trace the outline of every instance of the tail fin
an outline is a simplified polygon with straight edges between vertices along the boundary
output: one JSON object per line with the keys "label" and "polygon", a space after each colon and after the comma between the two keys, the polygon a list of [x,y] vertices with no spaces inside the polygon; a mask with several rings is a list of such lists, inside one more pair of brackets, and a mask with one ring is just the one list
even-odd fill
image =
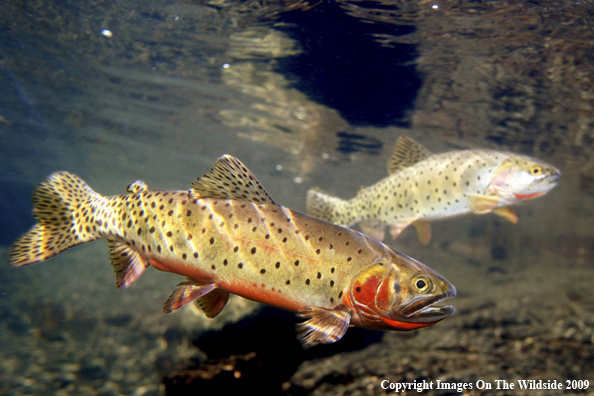
{"label": "tail fin", "polygon": [[[87,184],[76,176],[67,172],[63,171],[54,173],[41,182],[36,188],[33,194],[33,216],[37,219],[37,224],[15,241],[10,250],[9,257],[9,265],[18,267],[43,261],[58,254],[71,247],[97,239],[98,237],[90,233],[88,228],[83,228],[83,223],[93,197],[101,198]],[[77,212],[81,212],[80,217]]]}
{"label": "tail fin", "polygon": [[347,201],[345,201],[339,198],[326,193],[315,187],[307,192],[306,208],[308,215],[330,222],[340,225],[347,226],[349,224],[342,224],[341,217],[338,215],[337,208]]}

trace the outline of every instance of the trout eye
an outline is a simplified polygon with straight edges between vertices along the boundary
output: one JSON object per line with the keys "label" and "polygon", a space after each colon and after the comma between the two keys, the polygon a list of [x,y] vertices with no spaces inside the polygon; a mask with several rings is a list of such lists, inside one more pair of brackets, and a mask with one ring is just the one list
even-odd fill
{"label": "trout eye", "polygon": [[416,288],[418,292],[424,292],[428,291],[430,283],[429,282],[426,278],[422,277],[417,277],[414,281],[414,285]]}
{"label": "trout eye", "polygon": [[531,166],[529,171],[531,175],[536,176],[540,175],[543,173],[543,169],[542,166],[538,165]]}

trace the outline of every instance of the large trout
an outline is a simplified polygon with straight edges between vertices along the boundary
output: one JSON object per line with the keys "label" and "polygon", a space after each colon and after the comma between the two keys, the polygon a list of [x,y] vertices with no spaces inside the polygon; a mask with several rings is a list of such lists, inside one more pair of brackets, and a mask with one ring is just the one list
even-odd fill
{"label": "large trout", "polygon": [[193,183],[189,191],[152,190],[140,181],[133,182],[124,195],[105,197],[95,192],[76,176],[67,172],[56,172],[40,183],[33,194],[35,226],[15,242],[10,251],[9,262],[10,266],[23,266],[48,259],[73,246],[101,238],[107,239],[118,288],[123,290],[136,280],[148,266],[185,276],[164,304],[163,311],[168,314],[195,299],[208,317],[215,317],[226,305],[230,292],[254,301],[296,312],[308,320],[299,325],[299,337],[305,347],[340,340],[350,324],[380,330],[410,330],[431,325],[453,314],[454,307],[434,305],[456,295],[455,289],[448,281],[426,266],[362,234],[288,209],[276,204],[248,169],[237,159],[227,155],[220,158],[211,171]]}
{"label": "large trout", "polygon": [[470,214],[483,214],[493,212],[516,224],[517,217],[512,207],[542,196],[555,187],[560,177],[560,171],[551,165],[530,157],[506,152],[483,149],[452,151],[434,155],[424,147],[408,138],[402,137],[397,141],[394,153],[388,163],[389,176],[373,185],[360,190],[354,199],[344,200],[327,194],[316,188],[309,190],[307,196],[307,212],[311,215],[347,227],[359,223],[363,232],[381,241],[385,234],[385,226],[389,227],[391,235],[395,239],[410,223],[416,227],[420,241],[425,244],[429,243],[431,236],[430,222]]}

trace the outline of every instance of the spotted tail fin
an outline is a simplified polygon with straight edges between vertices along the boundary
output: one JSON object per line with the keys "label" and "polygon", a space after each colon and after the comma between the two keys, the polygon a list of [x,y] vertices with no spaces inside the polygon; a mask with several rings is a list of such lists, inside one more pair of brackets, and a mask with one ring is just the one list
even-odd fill
{"label": "spotted tail fin", "polygon": [[41,182],[35,189],[32,199],[34,208],[32,213],[37,222],[30,230],[15,241],[10,250],[8,263],[12,266],[18,267],[43,261],[52,257],[71,247],[94,240],[98,238],[82,226],[87,211],[93,199],[101,199],[100,195],[96,193],[83,181],[76,176],[67,172],[63,171],[54,173]]}
{"label": "spotted tail fin", "polygon": [[348,226],[351,224],[344,224],[344,217],[340,216],[337,209],[339,209],[347,202],[339,198],[326,193],[317,188],[312,188],[307,192],[306,207],[307,213],[311,216],[343,226]]}

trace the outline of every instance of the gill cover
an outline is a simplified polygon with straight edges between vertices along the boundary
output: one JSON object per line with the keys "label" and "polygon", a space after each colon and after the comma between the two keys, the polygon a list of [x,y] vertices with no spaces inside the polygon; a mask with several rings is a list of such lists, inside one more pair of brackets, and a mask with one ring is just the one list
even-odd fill
{"label": "gill cover", "polygon": [[502,199],[502,206],[520,201],[534,198],[543,195],[555,187],[559,180],[560,176],[560,171],[553,166],[541,161],[526,156],[513,155],[506,159],[494,173],[491,183],[488,189],[495,195]]}
{"label": "gill cover", "polygon": [[[434,304],[455,296],[455,288],[438,274],[421,264],[407,257],[407,259],[413,261],[414,265],[402,265],[398,267],[394,264],[384,265],[380,264],[367,268],[356,275],[351,286],[350,295],[352,306],[366,327],[382,330],[410,330],[431,325],[454,313],[453,307],[435,307]],[[405,259],[406,264],[411,264]]]}
{"label": "gill cover", "polygon": [[401,287],[397,279],[397,271],[389,266],[379,264],[366,269],[357,275],[352,283],[351,294],[353,306],[359,315],[365,326],[376,329],[387,330],[410,330],[421,326],[415,324],[411,324],[392,319],[394,308],[400,306],[400,295]]}

